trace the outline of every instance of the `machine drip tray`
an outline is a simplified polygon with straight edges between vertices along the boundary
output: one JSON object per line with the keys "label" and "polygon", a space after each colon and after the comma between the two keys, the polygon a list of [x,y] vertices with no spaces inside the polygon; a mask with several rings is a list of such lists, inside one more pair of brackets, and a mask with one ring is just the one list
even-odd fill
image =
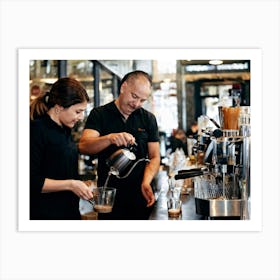
{"label": "machine drip tray", "polygon": [[242,211],[242,200],[240,199],[234,199],[230,200],[224,199],[205,199],[195,198],[196,212],[196,213],[204,216],[213,217],[235,217],[239,216],[240,218]]}

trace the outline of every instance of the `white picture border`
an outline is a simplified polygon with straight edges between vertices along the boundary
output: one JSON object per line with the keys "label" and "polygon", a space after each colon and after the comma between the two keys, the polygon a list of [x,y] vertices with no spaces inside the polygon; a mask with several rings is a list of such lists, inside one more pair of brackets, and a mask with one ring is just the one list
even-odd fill
{"label": "white picture border", "polygon": [[[182,49],[178,48],[168,49],[106,49],[18,49],[18,162],[18,231],[141,231],[237,231],[262,231],[262,171],[261,167],[262,157],[261,151],[262,147],[262,49]],[[241,60],[251,60],[251,83],[250,85],[251,101],[251,215],[250,220],[182,220],[174,221],[169,220],[165,221],[159,220],[137,221],[110,221],[92,220],[70,221],[45,221],[29,220],[29,107],[29,94],[30,90],[29,85],[29,66],[30,60],[90,60],[164,60],[183,60],[187,59],[198,60],[218,59]]]}

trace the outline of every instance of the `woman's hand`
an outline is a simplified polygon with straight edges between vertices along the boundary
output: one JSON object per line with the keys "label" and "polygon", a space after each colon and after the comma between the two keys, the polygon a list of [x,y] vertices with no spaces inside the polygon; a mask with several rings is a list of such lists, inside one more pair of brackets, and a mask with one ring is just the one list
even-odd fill
{"label": "woman's hand", "polygon": [[93,194],[89,187],[83,181],[77,180],[71,180],[71,185],[70,190],[76,194],[79,198],[86,200],[92,199],[93,198]]}

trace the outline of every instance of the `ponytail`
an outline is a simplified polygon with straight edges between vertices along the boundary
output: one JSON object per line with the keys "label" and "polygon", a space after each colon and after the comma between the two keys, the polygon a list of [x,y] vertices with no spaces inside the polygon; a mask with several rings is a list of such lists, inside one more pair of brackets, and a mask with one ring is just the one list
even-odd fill
{"label": "ponytail", "polygon": [[30,105],[30,119],[33,120],[45,114],[48,110],[49,109],[48,106],[49,93],[48,91],[45,95],[38,97],[33,100]]}

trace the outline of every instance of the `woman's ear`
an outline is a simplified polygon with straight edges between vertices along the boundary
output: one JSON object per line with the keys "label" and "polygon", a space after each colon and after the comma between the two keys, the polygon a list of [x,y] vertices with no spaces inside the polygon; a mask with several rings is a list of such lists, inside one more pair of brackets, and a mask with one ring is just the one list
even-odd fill
{"label": "woman's ear", "polygon": [[61,106],[57,104],[54,106],[54,110],[56,114],[59,114],[64,108]]}

